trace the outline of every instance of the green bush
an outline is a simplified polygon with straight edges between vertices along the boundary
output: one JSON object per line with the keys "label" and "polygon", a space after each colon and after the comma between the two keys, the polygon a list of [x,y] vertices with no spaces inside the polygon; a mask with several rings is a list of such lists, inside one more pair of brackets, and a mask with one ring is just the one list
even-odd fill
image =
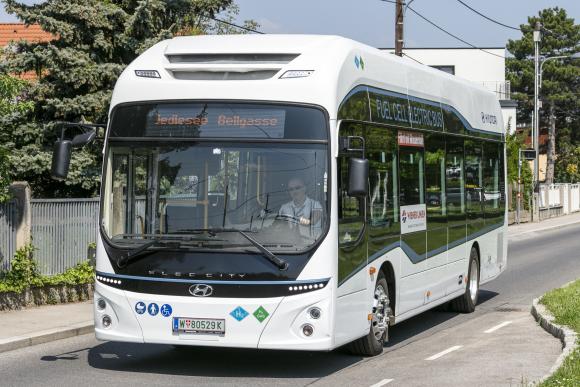
{"label": "green bush", "polygon": [[20,292],[28,288],[35,287],[62,285],[80,285],[94,282],[95,271],[88,260],[80,263],[62,273],[50,276],[40,274],[37,263],[34,258],[35,247],[30,244],[17,250],[11,263],[11,270],[2,274],[0,278],[0,293],[5,292]]}

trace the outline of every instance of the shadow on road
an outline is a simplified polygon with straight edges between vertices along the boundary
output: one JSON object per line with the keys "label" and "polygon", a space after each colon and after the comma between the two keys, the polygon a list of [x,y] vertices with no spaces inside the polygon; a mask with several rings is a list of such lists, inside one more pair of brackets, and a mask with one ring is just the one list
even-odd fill
{"label": "shadow on road", "polygon": [[[451,320],[457,317],[466,316],[460,320],[469,319],[471,315],[465,315],[455,312],[449,311],[448,303],[433,309],[425,312],[411,318],[395,326],[391,330],[390,339],[386,347],[395,347],[404,342],[412,338],[433,328],[440,327]],[[483,307],[485,303],[497,296],[498,293],[491,291],[480,289],[476,311],[478,308]]]}
{"label": "shadow on road", "polygon": [[196,347],[176,348],[166,345],[118,343],[108,342],[89,349],[88,363],[93,368],[122,371],[194,376],[235,377],[288,378],[320,378],[331,374],[358,362],[362,359],[339,351],[330,352],[262,351],[243,349]]}

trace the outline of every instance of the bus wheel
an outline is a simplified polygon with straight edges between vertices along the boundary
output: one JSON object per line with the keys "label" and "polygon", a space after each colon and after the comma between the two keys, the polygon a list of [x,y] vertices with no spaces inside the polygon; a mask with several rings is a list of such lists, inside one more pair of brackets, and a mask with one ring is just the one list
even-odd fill
{"label": "bus wheel", "polygon": [[464,313],[470,313],[474,312],[477,303],[479,292],[479,282],[480,278],[479,271],[479,256],[476,248],[472,247],[470,254],[469,269],[467,280],[467,285],[465,293],[461,296],[451,301],[451,307],[453,311]]}
{"label": "bus wheel", "polygon": [[382,272],[379,274],[375,288],[374,294],[372,314],[371,324],[369,332],[366,336],[356,340],[349,345],[349,349],[352,354],[364,356],[375,356],[382,353],[384,343],[388,338],[389,318],[392,314],[389,299],[388,288],[386,280]]}

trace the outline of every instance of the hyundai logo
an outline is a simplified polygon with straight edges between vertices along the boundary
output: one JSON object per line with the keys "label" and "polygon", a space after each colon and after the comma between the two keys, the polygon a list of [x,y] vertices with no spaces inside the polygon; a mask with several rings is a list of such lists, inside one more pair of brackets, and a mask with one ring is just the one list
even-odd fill
{"label": "hyundai logo", "polygon": [[205,284],[197,284],[189,287],[189,292],[192,296],[199,297],[207,297],[212,295],[213,293],[213,287],[209,285]]}

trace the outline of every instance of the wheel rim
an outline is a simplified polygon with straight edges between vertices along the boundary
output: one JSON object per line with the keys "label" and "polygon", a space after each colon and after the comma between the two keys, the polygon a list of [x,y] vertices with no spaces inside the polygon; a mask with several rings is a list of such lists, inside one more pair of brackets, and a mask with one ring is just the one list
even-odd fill
{"label": "wheel rim", "polygon": [[374,336],[377,341],[381,341],[385,336],[386,332],[388,328],[389,307],[389,303],[388,296],[386,291],[382,285],[378,285],[375,290],[374,296],[374,300],[372,318],[372,331]]}
{"label": "wheel rim", "polygon": [[470,270],[469,287],[471,300],[475,305],[475,301],[476,303],[478,292],[478,276],[479,278],[478,271],[478,266],[476,260],[471,260]]}

